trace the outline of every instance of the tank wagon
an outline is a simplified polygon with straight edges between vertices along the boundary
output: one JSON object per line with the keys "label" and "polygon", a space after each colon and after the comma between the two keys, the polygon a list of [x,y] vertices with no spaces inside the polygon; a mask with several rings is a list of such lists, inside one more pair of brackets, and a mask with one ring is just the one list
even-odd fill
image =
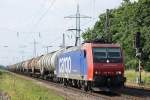
{"label": "tank wagon", "polygon": [[[69,85],[81,88],[87,91],[96,88],[108,88],[110,89],[115,88],[119,88],[123,86],[124,86],[125,79],[124,74],[124,59],[123,52],[119,44],[110,44],[90,43],[85,43],[80,46],[76,47],[71,47],[63,49],[50,53],[41,56],[36,58],[33,58],[31,62],[27,61],[23,62],[20,67],[26,69],[30,68],[27,63],[34,63],[30,65],[34,68],[34,72],[32,69],[32,73],[34,73],[37,68],[39,72],[41,77],[46,77],[51,79],[56,82],[62,83],[65,85]],[[16,67],[12,67],[13,70]],[[23,70],[24,72],[27,70]]]}
{"label": "tank wagon", "polygon": [[57,65],[56,67],[57,63],[56,65],[58,57],[61,52],[63,52],[64,49],[60,49],[60,50],[49,53],[42,56],[37,63],[37,65],[40,69],[40,75],[44,77],[48,77],[48,78],[52,79],[56,76],[55,71],[56,73],[56,69]]}
{"label": "tank wagon", "polygon": [[22,72],[21,71],[22,69],[21,64],[23,63],[17,63],[16,66],[16,71]]}
{"label": "tank wagon", "polygon": [[[51,58],[53,54],[54,53],[49,53],[47,54],[40,58],[42,59],[39,59],[39,62],[40,72],[42,76],[46,75],[51,74],[51,72],[54,72],[54,69],[51,65]],[[52,73],[52,74],[53,74],[54,73]]]}
{"label": "tank wagon", "polygon": [[39,60],[44,56],[42,55],[38,57],[33,59],[32,64],[32,73],[38,75],[40,75],[40,66],[38,66],[38,64]]}

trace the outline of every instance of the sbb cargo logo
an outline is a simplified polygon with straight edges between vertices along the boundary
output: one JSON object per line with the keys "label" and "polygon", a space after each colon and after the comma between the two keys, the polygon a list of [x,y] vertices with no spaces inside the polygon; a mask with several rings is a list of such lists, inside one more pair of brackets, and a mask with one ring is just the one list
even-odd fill
{"label": "sbb cargo logo", "polygon": [[71,60],[70,56],[68,57],[64,57],[60,59],[59,60],[59,73],[65,74],[66,75],[70,73],[71,73]]}

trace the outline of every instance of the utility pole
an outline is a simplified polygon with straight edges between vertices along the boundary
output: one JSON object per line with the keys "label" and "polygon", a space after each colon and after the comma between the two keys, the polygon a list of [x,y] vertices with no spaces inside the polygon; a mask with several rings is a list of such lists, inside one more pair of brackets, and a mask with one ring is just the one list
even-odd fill
{"label": "utility pole", "polygon": [[63,42],[62,47],[65,48],[66,47],[65,42],[65,34],[63,32],[63,39],[62,44]]}
{"label": "utility pole", "polygon": [[76,15],[74,16],[68,16],[64,18],[75,18],[76,20],[76,29],[73,30],[76,30],[76,35],[75,46],[79,46],[81,44],[81,40],[80,31],[81,31],[80,26],[80,19],[83,18],[92,18],[88,16],[83,16],[85,15],[81,16],[80,13],[79,8],[79,4],[77,4],[77,8]]}
{"label": "utility pole", "polygon": [[107,40],[108,43],[111,43],[112,41],[112,36],[110,32],[110,24],[109,13],[109,9],[107,9],[106,12],[106,16],[105,29],[105,33]]}
{"label": "utility pole", "polygon": [[20,52],[22,56],[21,55],[22,62],[24,60],[25,54],[24,56],[25,52],[26,51],[24,51],[27,46],[25,45],[21,45],[18,47],[23,49],[20,51]]}
{"label": "utility pole", "polygon": [[[34,36],[33,45],[33,57],[36,57],[37,55],[36,44],[37,46],[38,42],[37,43]],[[37,33],[39,38],[41,38],[41,33],[39,32],[17,32],[17,36],[19,39],[20,34],[30,33],[30,35],[33,34]]]}
{"label": "utility pole", "polygon": [[47,48],[47,54],[49,52],[48,47],[47,45],[46,50]]}
{"label": "utility pole", "polygon": [[44,49],[46,49],[46,53],[49,53],[49,47],[53,47],[51,46],[43,46]]}
{"label": "utility pole", "polygon": [[58,47],[62,48],[66,48],[65,41],[65,34],[63,32],[62,44]]}
{"label": "utility pole", "polygon": [[22,50],[21,53],[22,57],[21,55],[22,62],[24,59],[24,50]]}
{"label": "utility pole", "polygon": [[35,41],[37,40],[34,39],[33,44],[34,45],[33,56],[36,57],[37,55],[36,45],[39,43]]}
{"label": "utility pole", "polygon": [[51,46],[46,46],[47,54],[49,51],[49,47],[53,47]]}

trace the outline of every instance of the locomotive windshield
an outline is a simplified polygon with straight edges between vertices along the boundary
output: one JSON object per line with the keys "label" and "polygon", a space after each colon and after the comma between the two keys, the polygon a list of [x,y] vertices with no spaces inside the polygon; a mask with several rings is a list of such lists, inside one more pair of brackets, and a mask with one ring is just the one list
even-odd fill
{"label": "locomotive windshield", "polygon": [[93,58],[94,62],[106,62],[108,60],[111,62],[116,62],[114,63],[121,62],[121,52],[120,48],[112,48],[108,47],[106,48],[93,48]]}
{"label": "locomotive windshield", "polygon": [[108,53],[107,51],[108,57],[109,58],[120,58],[121,57],[121,53],[120,48],[109,48],[107,49]]}
{"label": "locomotive windshield", "polygon": [[107,53],[106,48],[95,48],[93,49],[94,57],[98,59],[104,58],[107,58]]}

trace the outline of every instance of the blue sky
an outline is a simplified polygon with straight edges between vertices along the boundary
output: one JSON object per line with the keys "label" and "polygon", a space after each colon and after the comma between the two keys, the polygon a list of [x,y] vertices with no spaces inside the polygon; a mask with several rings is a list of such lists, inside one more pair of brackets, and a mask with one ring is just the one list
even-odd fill
{"label": "blue sky", "polygon": [[[89,19],[85,19],[81,20],[81,27],[82,31],[85,31],[88,27],[92,27],[97,20],[99,15],[104,12],[108,9],[116,8],[120,5],[121,5],[122,0],[0,0],[0,13],[1,11],[0,18],[0,64],[8,65],[17,62],[21,61],[23,59],[27,59],[33,57],[33,42],[35,39],[37,43],[36,48],[37,46],[37,55],[38,55],[42,54],[47,52],[46,51],[45,46],[51,46],[53,47],[49,48],[49,52],[58,49],[58,46],[61,44],[62,40],[62,34],[65,33],[66,35],[66,39],[67,45],[73,45],[74,41],[74,32],[71,32],[65,31],[70,28],[75,28],[75,19],[66,19],[63,17],[70,15],[74,15],[76,12],[76,7],[78,2],[80,6],[80,13],[83,15],[87,15],[93,18]],[[39,34],[40,32],[40,36],[39,38]],[[19,34],[16,33],[19,32]]]}

